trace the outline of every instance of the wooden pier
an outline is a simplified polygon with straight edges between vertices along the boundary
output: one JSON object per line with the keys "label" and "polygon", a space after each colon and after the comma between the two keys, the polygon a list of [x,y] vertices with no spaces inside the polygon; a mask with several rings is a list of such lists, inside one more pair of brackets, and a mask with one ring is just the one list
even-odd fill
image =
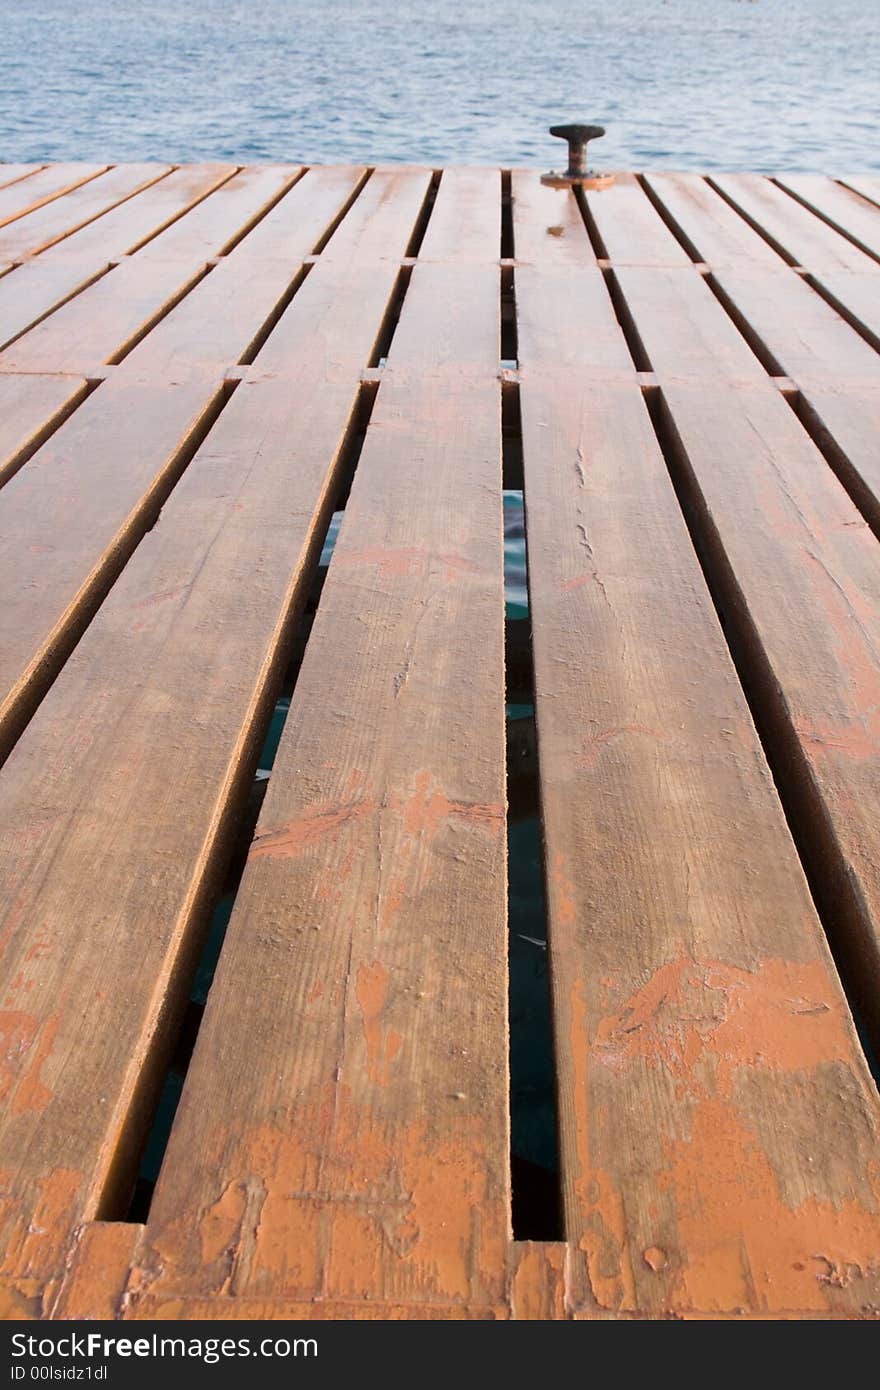
{"label": "wooden pier", "polygon": [[[3,167],[0,182],[0,1282],[6,1318],[851,1318],[880,1316],[880,1104],[863,1049],[880,1046],[880,177],[620,175],[611,189],[575,195],[519,171],[73,164]],[[525,1241],[512,1236],[508,1092],[505,650],[502,488],[524,490],[560,1159],[561,1239]],[[140,1215],[131,1198],[166,1074],[188,1031],[191,1058],[155,1190]],[[235,896],[203,1017],[190,998],[222,893]],[[254,777],[273,710],[286,689],[291,703],[267,785]],[[345,511],[323,589],[315,584],[330,514]]]}

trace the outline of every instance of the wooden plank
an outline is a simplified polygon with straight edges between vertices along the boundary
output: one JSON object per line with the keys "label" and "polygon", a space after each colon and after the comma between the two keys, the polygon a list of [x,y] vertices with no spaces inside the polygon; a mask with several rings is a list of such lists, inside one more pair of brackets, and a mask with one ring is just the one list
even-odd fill
{"label": "wooden plank", "polygon": [[570,189],[555,189],[542,184],[538,172],[519,170],[512,173],[511,187],[515,225],[514,252],[517,262],[538,265],[550,264],[575,270],[583,266],[595,266],[596,258],[576,199]]}
{"label": "wooden plank", "polygon": [[75,188],[64,196],[46,203],[26,216],[7,226],[0,233],[0,258],[16,261],[44,250],[148,185],[162,178],[169,171],[169,166],[151,163],[121,165]]}
{"label": "wooden plank", "polygon": [[518,1241],[511,1244],[511,1279],[510,1294],[511,1316],[517,1320],[559,1320],[567,1317],[566,1300],[566,1269],[568,1254],[566,1244],[559,1242],[534,1242]]}
{"label": "wooden plank", "polygon": [[296,279],[304,257],[310,253],[356,191],[364,173],[354,167],[314,169],[304,176],[255,228],[131,352],[120,369],[130,378],[218,376],[225,368],[239,362]]}
{"label": "wooden plank", "polygon": [[876,352],[880,352],[880,276],[847,272],[827,272],[814,277],[814,281],[820,291],[842,315],[855,324],[872,345]]}
{"label": "wooden plank", "polygon": [[[720,290],[756,336],[765,344],[785,375],[794,381],[802,394],[799,409],[862,512],[876,532],[880,533],[880,455],[877,448],[878,426],[877,399],[880,392],[880,356],[828,303],[799,276],[751,271],[725,270],[716,276]],[[878,335],[880,331],[880,277],[843,272],[827,277],[851,306],[863,306],[861,312],[869,320],[876,305]]]}
{"label": "wooden plank", "polygon": [[38,264],[59,263],[75,260],[88,265],[104,267],[110,262],[131,253],[166,231],[173,244],[173,228],[185,214],[192,216],[205,198],[218,192],[235,177],[237,185],[240,178],[235,172],[235,166],[221,163],[200,163],[177,168],[58,242],[39,257]]}
{"label": "wooden plank", "polygon": [[735,205],[751,224],[756,227],[789,262],[815,272],[833,269],[855,269],[878,272],[878,264],[765,177],[757,174],[718,175],[711,176],[710,182]]}
{"label": "wooden plank", "polygon": [[795,196],[876,260],[880,261],[880,208],[832,179],[822,175],[804,174],[778,175],[775,182]]}
{"label": "wooden plank", "polygon": [[182,465],[178,461],[189,440],[216,406],[218,384],[146,385],[114,379],[96,391],[3,488],[0,512],[0,586],[5,598],[0,610],[0,759],[4,754],[84,623],[156,513]]}
{"label": "wooden plank", "polygon": [[191,259],[197,256],[204,258],[226,255],[231,249],[301,176],[301,166],[277,164],[257,166],[240,170],[185,215],[177,219],[157,236],[151,236],[144,246],[142,237],[131,249],[142,247],[141,256],[153,259]]}
{"label": "wooden plank", "polygon": [[1,163],[0,168],[0,188],[4,188],[11,184],[19,181],[41,170],[45,165],[38,163]]}
{"label": "wooden plank", "polygon": [[691,264],[690,258],[669,230],[634,176],[630,174],[617,174],[615,184],[605,189],[585,193],[586,203],[608,256],[614,265],[686,266]]}
{"label": "wooden plank", "polygon": [[[717,274],[716,281],[721,292],[781,365],[783,373],[798,381],[802,378],[834,380],[855,385],[880,381],[880,358],[855,330],[845,322],[803,278],[784,272],[744,271],[725,269]],[[863,284],[870,277],[858,276]]]}
{"label": "wooden plank", "polygon": [[[766,371],[708,287],[703,277],[691,267],[687,269],[624,267],[616,272],[616,277],[651,368],[659,374],[698,376],[713,380],[719,377],[766,382]],[[776,275],[801,287],[803,282],[788,270],[783,270]]]}
{"label": "wooden plank", "polygon": [[155,1299],[222,1291],[239,1297],[337,1300],[460,1311],[503,1303],[509,1215],[506,1048],[503,612],[497,273],[491,267],[420,265],[414,271],[331,563],[151,1211],[143,1264]]}
{"label": "wooden plank", "polygon": [[124,1311],[126,1290],[144,1227],[133,1223],[96,1222],[87,1224],[79,1235],[63,1279],[57,1300],[51,1307],[51,1316],[56,1319],[77,1320],[115,1320]]}
{"label": "wooden plank", "polygon": [[[39,1297],[47,1297],[76,1227],[120,1202],[169,1038],[167,1026],[189,988],[189,970],[243,791],[247,788],[289,648],[292,625],[308,585],[340,469],[340,448],[358,392],[360,368],[368,356],[386,306],[365,301],[363,280],[384,282],[387,302],[397,274],[391,263],[346,267],[347,289],[339,266],[318,266],[291,310],[337,338],[336,375],[328,380],[304,333],[299,387],[291,386],[294,364],[279,378],[243,382],[169,499],[157,524],[136,551],[0,773],[0,920],[5,937],[1,984],[7,1005],[9,1104],[0,1128],[0,1163],[5,1170],[4,1270]],[[146,430],[133,387],[125,389],[113,427],[113,465],[133,447],[122,433],[126,419],[134,439]],[[402,252],[410,233],[406,199],[379,209],[388,248]],[[104,498],[101,453],[70,448],[83,487]],[[158,399],[148,388],[154,453],[181,390],[164,387]],[[31,1217],[53,1199],[61,1199],[52,1220],[30,1231]],[[309,287],[323,277],[336,289],[331,304]],[[138,454],[126,467],[127,488],[136,490]],[[345,294],[365,306],[354,323]]]}
{"label": "wooden plank", "polygon": [[841,178],[840,182],[871,202],[880,205],[880,177],[868,175],[854,175]]}
{"label": "wooden plank", "polygon": [[649,173],[644,175],[645,183],[690,243],[695,258],[713,267],[755,265],[778,268],[779,257],[763,238],[730,207],[701,175],[684,173]]}
{"label": "wooden plank", "polygon": [[[4,347],[106,271],[111,262],[124,256],[149,233],[160,232],[229,177],[232,167],[219,165],[199,165],[177,170],[37,256],[24,262],[0,284],[0,344]],[[222,235],[228,235],[228,224],[222,223]]]}
{"label": "wooden plank", "polygon": [[840,384],[823,379],[800,378],[797,407],[798,413],[808,426],[812,436],[834,467],[862,514],[868,521],[876,536],[880,537],[880,451],[877,446],[880,435],[880,386]]}
{"label": "wooden plank", "polygon": [[809,814],[809,824],[817,838],[827,904],[841,951],[851,958],[851,985],[869,1027],[876,1029],[880,1012],[880,941],[880,848],[878,838],[880,789],[874,771],[880,746],[880,562],[875,537],[778,392],[719,385],[710,398],[695,385],[678,382],[663,386],[675,429],[699,488],[705,514],[737,585],[737,607],[727,616],[736,623],[757,670],[766,711]]}
{"label": "wooden plank", "polygon": [[236,176],[137,253],[124,260],[0,354],[0,371],[11,370],[68,372],[78,370],[89,374],[100,364],[119,360],[203,275],[207,258],[224,250],[226,244],[253,222],[291,183],[295,170],[267,168]]}
{"label": "wooden plank", "polygon": [[[559,366],[521,320],[523,441],[542,811],[546,861],[566,1234],[570,1250],[568,1303],[575,1316],[684,1314],[690,1308],[715,1316],[761,1310],[857,1308],[876,1299],[877,1195],[869,1177],[880,1132],[878,1104],[766,764],[636,383],[594,374],[588,359],[580,373]],[[757,520],[750,474],[764,438],[759,429],[743,440],[744,416],[735,411],[705,451],[706,472],[720,473],[737,506],[729,521],[746,547]],[[771,401],[794,431],[797,423],[773,387],[719,388],[708,398],[704,382],[675,386],[675,415],[685,390],[696,404],[723,396]],[[582,340],[589,306],[575,279],[567,317],[553,320],[559,338]],[[541,309],[517,272],[517,304],[533,320]],[[805,607],[794,617],[783,590],[776,600],[803,632]]]}
{"label": "wooden plank", "polygon": [[0,377],[0,488],[86,394],[86,383],[81,380],[29,375],[18,377],[8,375]]}
{"label": "wooden plank", "polygon": [[495,262],[500,258],[501,220],[501,194],[500,173],[497,169],[475,168],[448,168],[443,171],[434,207],[419,253],[419,261],[453,261],[457,264]]}
{"label": "wooden plank", "polygon": [[107,169],[108,165],[77,163],[58,163],[46,167],[22,183],[12,183],[0,190],[0,226],[4,226],[100,175]]}

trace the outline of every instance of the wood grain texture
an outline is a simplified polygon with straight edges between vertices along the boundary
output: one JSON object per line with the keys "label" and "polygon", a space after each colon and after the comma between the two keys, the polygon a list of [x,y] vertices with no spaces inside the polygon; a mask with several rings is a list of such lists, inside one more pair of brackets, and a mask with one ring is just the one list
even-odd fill
{"label": "wood grain texture", "polygon": [[568,1260],[568,1249],[564,1242],[536,1242],[516,1241],[511,1244],[511,1278],[509,1295],[512,1318],[516,1320],[559,1320],[567,1317],[566,1294],[566,1272]]}
{"label": "wood grain texture", "polygon": [[753,265],[778,268],[781,259],[762,237],[732,209],[701,175],[684,173],[648,173],[644,177],[647,186],[690,244],[695,258],[713,267]]}
{"label": "wood grain texture", "polygon": [[[546,303],[548,331],[534,332],[545,305],[545,285],[538,273],[517,270],[526,515],[566,1237],[570,1247],[568,1304],[576,1315],[664,1315],[694,1308],[717,1314],[862,1306],[876,1302],[878,1222],[875,1170],[880,1110],[766,763],[643,402],[631,376],[596,370],[592,336],[579,326],[597,319],[586,277],[568,280],[568,313]],[[729,526],[742,550],[755,543],[756,507],[747,482],[760,433],[754,417],[719,429],[701,455],[708,479],[722,472],[731,497]],[[774,388],[700,382],[675,385],[674,415],[681,401],[769,400],[795,435],[798,424]],[[753,554],[747,572],[768,572]]]}
{"label": "wood grain texture", "polygon": [[227,165],[197,165],[178,169],[37,256],[24,262],[0,282],[0,345],[5,346],[107,270],[108,266],[134,248],[135,242],[164,227],[206,195],[234,171]]}
{"label": "wood grain texture", "polygon": [[0,487],[7,482],[42,441],[86,394],[85,381],[68,378],[0,375]]}
{"label": "wood grain texture", "polygon": [[212,413],[220,397],[219,385],[196,382],[181,386],[132,384],[121,381],[109,382],[96,391],[3,488],[0,512],[0,584],[5,598],[0,608],[0,759],[6,752],[118,571],[155,517],[180,471],[188,442]]}
{"label": "wood grain texture", "polygon": [[869,175],[853,175],[840,178],[839,182],[856,192],[869,201],[880,206],[880,177]]}
{"label": "wood grain texture", "polygon": [[41,170],[45,165],[37,163],[1,163],[0,168],[0,188],[4,188],[11,184],[19,181]]}
{"label": "wood grain texture", "polygon": [[[880,356],[802,277],[783,272],[723,269],[715,277],[720,291],[779,362],[784,374],[798,381],[802,378],[820,379],[855,386],[876,384],[880,379]],[[859,291],[849,293],[854,302],[872,303],[860,288],[869,280],[880,282],[880,277],[860,276],[852,277],[859,285]],[[840,277],[831,277],[836,284]]]}
{"label": "wood grain texture", "polygon": [[138,192],[64,238],[40,256],[40,264],[71,259],[102,266],[138,249],[167,229],[173,245],[173,226],[177,219],[195,209],[209,194],[220,189],[235,176],[237,187],[241,181],[234,165],[212,162],[181,166]]}
{"label": "wood grain texture", "polygon": [[500,256],[501,216],[501,180],[499,171],[492,169],[449,168],[443,171],[436,201],[419,253],[420,261],[454,261],[458,264],[496,262]]}
{"label": "wood grain texture", "polygon": [[536,172],[519,170],[512,173],[511,182],[515,231],[514,252],[517,262],[543,266],[551,264],[574,271],[583,266],[595,266],[596,259],[577,200],[571,190],[544,186]]}
{"label": "wood grain texture", "polygon": [[79,1232],[55,1301],[51,1308],[51,1316],[56,1319],[113,1321],[124,1311],[124,1300],[143,1230],[142,1226],[135,1223],[93,1222],[85,1225]]}
{"label": "wood grain texture", "polygon": [[[877,402],[880,397],[880,355],[803,278],[784,273],[729,269],[718,272],[717,284],[727,303],[771,353],[781,371],[795,383],[801,392],[799,411],[876,534],[880,534],[880,459]],[[826,294],[842,297],[851,316],[875,322],[880,347],[880,277],[849,272],[829,273]],[[824,289],[826,276],[818,277]]]}
{"label": "wood grain texture", "polygon": [[764,176],[753,174],[711,175],[711,181],[770,242],[790,263],[814,272],[833,269],[849,269],[880,272],[880,266],[858,248]]}
{"label": "wood grain texture", "polygon": [[[271,168],[238,174],[140,250],[124,260],[0,354],[0,370],[92,373],[100,364],[119,361],[204,274],[208,258],[218,255],[277,199],[295,177],[296,169]],[[138,236],[132,224],[127,231],[134,241]]]}
{"label": "wood grain texture", "polygon": [[719,384],[709,398],[695,383],[663,384],[674,442],[687,460],[698,523],[711,550],[728,623],[753,670],[756,685],[784,765],[797,779],[797,792],[816,838],[812,853],[821,874],[838,947],[850,960],[850,983],[870,1029],[877,1030],[880,995],[880,863],[877,762],[880,755],[880,555],[875,537],[780,395],[772,390]]}
{"label": "wood grain texture", "polygon": [[880,352],[880,276],[846,272],[829,272],[813,277],[818,289],[830,303],[862,332],[876,352]]}
{"label": "wood grain texture", "polygon": [[[503,609],[497,271],[484,267],[416,266],[376,403],[153,1203],[145,1253],[145,1288],[159,1299],[191,1293],[343,1301],[453,1309],[495,1305],[503,1301],[509,1217],[506,1038]],[[242,1068],[243,1027],[247,1030],[249,1062]]]}
{"label": "wood grain texture", "polygon": [[834,180],[823,175],[794,174],[777,176],[776,182],[858,245],[867,254],[880,262],[880,208]]}
{"label": "wood grain texture", "polygon": [[[291,361],[283,378],[243,382],[175,490],[155,527],[142,542],[0,774],[0,908],[4,937],[2,986],[8,1005],[22,1004],[6,1016],[10,1105],[0,1135],[10,1209],[4,1231],[5,1269],[46,1300],[75,1228],[125,1196],[133,1158],[171,1035],[168,1029],[188,991],[191,966],[232,823],[249,783],[288,651],[290,635],[332,502],[341,446],[385,302],[370,307],[351,272],[345,292],[360,301],[362,313],[354,332],[337,270],[318,266],[309,283],[329,277],[334,302],[298,300],[290,311],[331,333],[338,349],[335,381],[317,372],[309,332],[304,333],[299,375]],[[404,198],[400,207],[379,208],[388,247],[405,247],[418,206]],[[28,1240],[16,1224],[18,1213],[33,1212],[61,1185],[62,1207]],[[136,388],[123,389],[118,408],[137,438],[145,429]],[[393,289],[395,266],[377,272],[364,260],[350,268]],[[165,386],[161,419],[167,419],[175,395]],[[42,788],[38,806],[32,800],[35,778]],[[116,419],[112,438],[123,439]]]}
{"label": "wood grain texture", "polygon": [[139,190],[160,179],[169,172],[169,166],[151,163],[121,165],[77,186],[63,196],[47,202],[34,211],[6,226],[0,233],[0,259],[15,261],[40,252],[96,218]]}
{"label": "wood grain texture", "polygon": [[103,173],[108,165],[77,163],[52,164],[21,183],[7,181],[8,185],[0,189],[0,226],[4,226]]}
{"label": "wood grain texture", "polygon": [[312,251],[358,189],[364,171],[354,168],[325,168],[308,172],[269,213],[127,356],[120,370],[130,379],[149,380],[218,377],[226,367],[239,362],[296,281],[304,257]]}
{"label": "wood grain texture", "polygon": [[[615,272],[617,281],[652,369],[659,375],[701,376],[708,383],[717,377],[758,382],[766,382],[766,370],[718,302],[703,278],[693,267],[682,269],[624,267]],[[802,285],[802,281],[788,270],[776,273]]]}
{"label": "wood grain texture", "polygon": [[690,258],[670,231],[633,175],[617,173],[615,183],[606,189],[585,193],[586,203],[608,256],[614,265],[684,266],[691,264]]}

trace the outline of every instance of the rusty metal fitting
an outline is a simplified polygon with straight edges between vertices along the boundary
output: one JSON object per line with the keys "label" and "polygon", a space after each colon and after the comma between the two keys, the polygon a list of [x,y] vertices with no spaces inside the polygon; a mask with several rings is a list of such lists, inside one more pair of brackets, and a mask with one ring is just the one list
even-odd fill
{"label": "rusty metal fitting", "polygon": [[586,150],[589,140],[604,136],[605,130],[603,126],[574,123],[551,126],[550,135],[568,141],[568,167],[563,173],[552,171],[542,176],[541,183],[558,188],[577,186],[587,189],[599,189],[607,187],[614,182],[614,174],[601,174],[587,168]]}

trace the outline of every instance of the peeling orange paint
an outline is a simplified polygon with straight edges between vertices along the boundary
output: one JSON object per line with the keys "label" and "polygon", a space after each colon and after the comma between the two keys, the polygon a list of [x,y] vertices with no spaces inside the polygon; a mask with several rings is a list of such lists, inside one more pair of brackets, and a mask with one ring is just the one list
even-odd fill
{"label": "peeling orange paint", "polygon": [[256,837],[250,851],[250,858],[271,857],[296,857],[347,826],[375,812],[378,804],[372,800],[363,800],[342,805],[326,806],[310,810],[295,821],[275,831],[266,832]]}
{"label": "peeling orange paint", "polygon": [[367,1050],[369,1074],[372,1080],[383,1086],[388,1084],[391,1065],[400,1051],[402,1037],[392,1030],[386,1036],[383,1031],[383,1013],[387,998],[389,975],[380,962],[374,961],[371,966],[364,963],[359,967],[356,986],[356,995],[362,1012],[364,1034]]}
{"label": "peeling orange paint", "polygon": [[576,907],[574,897],[574,887],[572,881],[565,872],[565,862],[563,854],[557,850],[554,858],[551,876],[551,884],[555,894],[557,919],[560,925],[568,927],[573,926],[576,920]]}
{"label": "peeling orange paint", "polygon": [[[281,1127],[267,1125],[242,1135],[239,1150],[229,1150],[229,1135],[217,1137],[224,1176],[222,1188],[200,1218],[182,1182],[180,1215],[169,1220],[159,1204],[143,1256],[151,1296],[205,1295],[233,1287],[236,1297],[350,1298],[454,1305],[499,1303],[504,1298],[507,1249],[507,1202],[501,1172],[492,1176],[486,1145],[486,1118],[457,1108],[455,1133],[425,1117],[405,1122],[386,1119],[355,1099],[350,1089],[340,1082],[298,1098]],[[256,1220],[248,1226],[240,1193],[245,1180],[257,1183],[265,1195]]]}
{"label": "peeling orange paint", "polygon": [[792,1209],[780,1197],[777,1175],[754,1135],[727,1100],[706,1096],[693,1111],[690,1137],[668,1144],[669,1165],[660,1182],[673,1195],[682,1256],[673,1306],[711,1312],[788,1309],[823,1310],[830,1307],[828,1270],[849,1268],[848,1282],[865,1282],[864,1303],[876,1303],[880,1282],[880,1211],[867,1211],[851,1198],[836,1205],[811,1199]]}
{"label": "peeling orange paint", "polygon": [[852,1044],[841,1000],[822,959],[800,964],[774,959],[763,961],[756,972],[748,972],[721,962],[698,963],[683,955],[659,968],[618,1013],[602,1020],[595,1031],[594,1050],[596,1061],[618,1070],[637,1059],[670,1072],[687,1090],[697,1094],[705,1089],[705,1075],[694,1071],[700,1059],[709,1055],[715,1068],[715,1083],[719,1094],[730,1095],[735,1071],[741,1067],[787,1071],[804,1070],[829,1061],[851,1062]]}
{"label": "peeling orange paint", "polygon": [[52,1099],[52,1093],[40,1078],[41,1069],[51,1053],[60,1022],[60,1015],[56,1014],[46,1019],[43,1025],[39,1043],[34,1052],[30,1067],[19,1083],[10,1105],[11,1113],[18,1114],[28,1111],[42,1111]]}
{"label": "peeling orange paint", "polygon": [[6,1099],[18,1083],[21,1075],[21,1060],[29,1053],[40,1031],[40,1019],[35,1015],[22,1011],[2,1011],[0,1015],[0,1099]]}
{"label": "peeling orange paint", "polygon": [[590,1291],[601,1307],[623,1311],[637,1308],[635,1283],[627,1237],[626,1216],[622,1200],[609,1174],[594,1165],[591,1156],[589,1070],[589,1033],[583,981],[578,979],[572,987],[570,1001],[570,1041],[573,1076],[573,1107],[575,1134],[576,1171],[573,1178],[579,1205],[577,1220],[581,1233],[578,1244],[585,1258]]}
{"label": "peeling orange paint", "polygon": [[451,799],[441,790],[431,790],[433,778],[431,772],[422,770],[415,776],[415,792],[403,807],[403,822],[406,833],[412,836],[433,836],[442,822],[451,817],[458,817],[478,826],[487,828],[494,834],[500,833],[504,823],[504,808],[498,803],[474,803]]}

